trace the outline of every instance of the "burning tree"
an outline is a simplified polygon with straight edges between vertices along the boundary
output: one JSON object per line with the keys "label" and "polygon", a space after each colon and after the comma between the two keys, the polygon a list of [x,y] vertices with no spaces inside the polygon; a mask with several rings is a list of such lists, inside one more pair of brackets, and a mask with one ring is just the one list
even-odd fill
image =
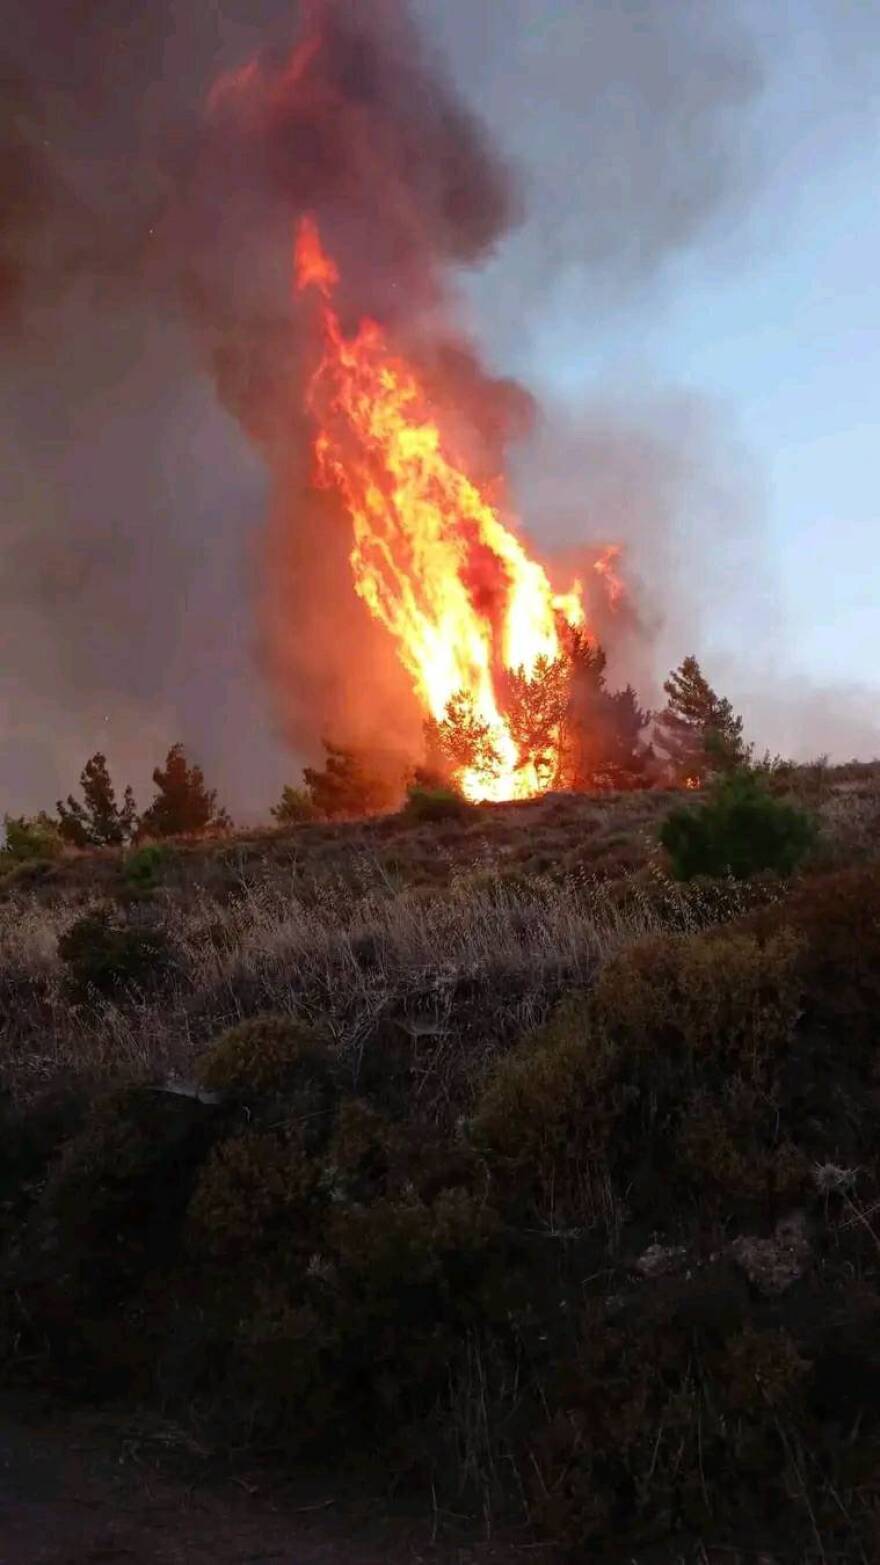
{"label": "burning tree", "polygon": [[[632,686],[612,693],[605,684],[606,656],[603,649],[580,629],[572,629],[563,636],[563,649],[556,658],[539,657],[531,676],[522,668],[507,673],[499,687],[503,695],[502,712],[518,755],[518,765],[538,783],[537,792],[559,787],[572,789],[627,788],[644,785],[653,770],[654,754],[642,737],[651,717],[640,706]],[[457,783],[475,774],[491,781],[505,764],[499,751],[498,730],[480,718],[465,691],[448,701],[443,721],[426,721],[426,776]]]}
{"label": "burning tree", "polygon": [[314,447],[316,483],[338,493],[352,523],[354,587],[373,616],[395,637],[399,656],[438,732],[463,792],[472,800],[526,797],[542,791],[552,782],[565,674],[562,639],[565,628],[584,625],[585,614],[578,583],[566,595],[555,592],[545,570],[508,527],[453,452],[438,422],[435,403],[413,365],[391,346],[378,322],[365,320],[353,336],[346,337],[332,302],[341,278],[312,218],[300,223],[295,256],[297,287],[314,300],[323,348],[306,399],[317,429]]}

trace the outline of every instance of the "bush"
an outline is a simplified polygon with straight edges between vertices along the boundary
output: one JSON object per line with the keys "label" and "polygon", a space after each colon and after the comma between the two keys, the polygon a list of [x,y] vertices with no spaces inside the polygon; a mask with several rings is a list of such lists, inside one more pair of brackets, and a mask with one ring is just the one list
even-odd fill
{"label": "bush", "polygon": [[175,856],[171,849],[164,844],[152,843],[138,848],[126,857],[123,868],[123,877],[126,883],[138,889],[150,890],[161,881],[163,870],[173,863]]}
{"label": "bush", "polygon": [[814,846],[818,834],[813,818],[795,806],[774,798],[757,775],[740,771],[715,783],[704,804],[691,809],[679,808],[670,813],[660,831],[660,841],[670,856],[675,877],[687,881],[698,875],[722,876],[730,873],[740,880],[760,871],[773,871],[790,875]]}
{"label": "bush", "polygon": [[586,1003],[574,996],[562,1003],[543,1031],[526,1039],[495,1064],[485,1083],[469,1128],[473,1143],[487,1159],[498,1184],[529,1194],[540,1213],[588,1224],[602,1216],[607,1145],[621,1106],[614,1088],[616,1069],[615,1048],[590,1026]]}
{"label": "bush", "polygon": [[317,806],[306,790],[285,785],[279,803],[271,809],[270,813],[280,827],[311,822],[320,818]]}
{"label": "bush", "polygon": [[68,969],[72,987],[77,994],[87,998],[93,991],[105,996],[130,987],[143,988],[162,975],[171,963],[171,944],[161,930],[116,925],[106,912],[80,917],[58,941],[58,954]]}
{"label": "bush", "polygon": [[789,1044],[800,1009],[802,987],[798,972],[799,941],[786,928],[761,940],[736,930],[654,937],[636,943],[609,961],[598,976],[594,996],[595,1017],[603,1033],[626,1053],[651,1059],[683,1051],[689,1056],[703,1056],[729,1070],[759,1077],[765,1063]]}
{"label": "bush", "polygon": [[5,819],[6,837],[5,847],[0,852],[0,868],[11,868],[22,863],[36,860],[47,861],[57,859],[63,851],[63,842],[56,824],[44,813],[32,819],[24,817],[14,818],[7,815]]}
{"label": "bush", "polygon": [[126,1291],[154,1265],[173,1256],[192,1181],[217,1132],[218,1110],[189,1098],[132,1087],[110,1093],[94,1105],[83,1128],[67,1142],[46,1183],[40,1199],[40,1214],[48,1224],[59,1252],[47,1249],[59,1295],[81,1290],[100,1314],[113,1308],[120,1291]]}
{"label": "bush", "polygon": [[224,1032],[195,1063],[195,1075],[200,1084],[208,1089],[273,1093],[310,1082],[327,1085],[332,1073],[332,1060],[324,1033],[302,1022],[279,1016],[262,1016],[245,1021]]}
{"label": "bush", "polygon": [[403,812],[406,818],[418,823],[422,823],[465,819],[471,812],[473,808],[462,795],[450,787],[438,786],[429,787],[415,784],[408,789],[407,802]]}
{"label": "bush", "polygon": [[217,1144],[201,1172],[187,1213],[195,1246],[227,1258],[280,1249],[292,1255],[312,1247],[305,1234],[305,1216],[317,1190],[319,1165],[311,1159],[296,1126],[292,1125],[277,1132],[248,1131]]}

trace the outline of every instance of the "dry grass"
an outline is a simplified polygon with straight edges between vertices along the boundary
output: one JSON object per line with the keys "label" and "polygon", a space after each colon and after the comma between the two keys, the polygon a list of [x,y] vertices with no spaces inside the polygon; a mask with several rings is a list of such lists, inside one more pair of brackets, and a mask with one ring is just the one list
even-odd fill
{"label": "dry grass", "polygon": [[[154,892],[133,898],[120,853],[69,854],[55,866],[25,866],[0,880],[0,1081],[20,1098],[59,1078],[131,1078],[188,1072],[193,1056],[216,1031],[265,1009],[323,1021],[355,1066],[374,1028],[390,1018],[469,1050],[477,1061],[539,1019],[563,988],[587,985],[605,958],[648,933],[698,929],[743,911],[745,893],[731,885],[712,898],[665,880],[656,832],[673,799],[664,792],[604,796],[552,795],[532,803],[478,808],[465,821],[413,826],[403,816],[241,834],[224,842],[175,842]],[[124,920],[159,925],[172,940],[173,969],[154,992],[72,1004],[57,941],[78,917],[108,907]],[[803,769],[791,783],[810,792],[824,827],[823,854],[833,863],[872,857],[880,841],[880,777],[873,771],[841,778],[817,768]]]}
{"label": "dry grass", "polygon": [[[125,915],[160,927],[171,940],[173,966],[156,990],[72,1004],[57,942],[75,919],[107,905],[105,896],[63,892],[50,900],[35,892],[15,892],[0,905],[0,994],[5,1002],[0,1048],[1,1080],[19,1098],[56,1079],[185,1075],[205,1041],[228,1024],[268,1011],[322,1021],[356,1066],[363,1045],[378,1024],[394,1018],[411,1031],[470,1042],[476,1066],[495,1045],[535,1022],[564,988],[586,986],[604,960],[627,944],[662,928],[696,929],[718,917],[717,898],[709,908],[700,895],[654,877],[648,886],[636,879],[608,886],[582,873],[509,879],[491,869],[454,874],[445,889],[394,889],[379,860],[357,856],[345,876],[304,877],[298,867],[265,876],[243,867],[233,892],[191,887],[184,898],[168,887]],[[743,893],[733,885],[725,893],[731,916],[743,907]]]}

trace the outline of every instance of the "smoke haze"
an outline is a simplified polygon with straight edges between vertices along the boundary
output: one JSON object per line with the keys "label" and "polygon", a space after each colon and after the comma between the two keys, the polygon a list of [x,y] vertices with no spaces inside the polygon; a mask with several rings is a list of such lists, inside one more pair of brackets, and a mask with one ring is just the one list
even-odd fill
{"label": "smoke haze", "polygon": [[[790,688],[773,652],[774,585],[761,565],[761,496],[741,484],[742,460],[723,433],[723,412],[672,392],[548,409],[505,376],[527,374],[532,325],[549,311],[572,316],[587,341],[593,312],[631,309],[660,287],[676,255],[710,242],[746,208],[767,159],[755,127],[773,60],[750,12],[688,0],[633,6],[564,0],[551,12],[538,0],[379,0],[296,7],[226,0],[211,9],[171,3],[11,0],[0,55],[4,91],[0,113],[0,595],[3,607],[1,806],[14,812],[51,806],[97,747],[145,803],[150,769],[174,740],[186,742],[237,816],[261,815],[324,734],[365,740],[364,713],[390,743],[411,743],[420,717],[390,643],[351,590],[346,530],[327,499],[309,492],[302,407],[303,327],[289,301],[289,245],[294,216],[315,209],[330,248],[345,258],[344,319],[370,311],[392,326],[456,412],[477,471],[494,474],[512,451],[517,503],[538,542],[565,552],[621,540],[639,615],[608,631],[610,668],[652,700],[667,669],[692,649],[745,712],[747,728],[774,749],[876,749],[859,695],[834,697],[835,729],[825,724],[826,697]],[[736,593],[743,625],[785,690],[785,720],[719,635],[717,607]],[[290,90],[291,47],[320,25],[324,42]],[[835,29],[840,73],[856,69],[865,44],[850,49],[846,6]],[[256,57],[257,93],[230,74]]]}

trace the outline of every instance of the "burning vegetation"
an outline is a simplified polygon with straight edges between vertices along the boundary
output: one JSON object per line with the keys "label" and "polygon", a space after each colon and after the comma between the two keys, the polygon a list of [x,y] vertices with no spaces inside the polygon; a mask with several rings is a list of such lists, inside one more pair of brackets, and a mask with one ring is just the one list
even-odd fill
{"label": "burning vegetation", "polygon": [[[217,80],[208,95],[207,116],[213,132],[281,178],[280,232],[293,247],[292,353],[274,400],[291,408],[286,432],[272,452],[279,518],[272,536],[271,642],[286,717],[297,739],[306,725],[311,746],[322,733],[370,751],[389,747],[388,706],[400,709],[393,740],[415,762],[425,733],[427,761],[472,802],[523,799],[579,784],[604,761],[621,773],[617,728],[627,719],[636,736],[644,723],[632,691],[619,696],[618,718],[587,731],[584,685],[605,667],[593,616],[593,599],[611,619],[626,603],[616,545],[592,543],[574,580],[565,581],[526,539],[506,499],[505,447],[529,425],[533,399],[520,387],[491,378],[459,326],[451,269],[479,261],[517,218],[518,197],[509,172],[423,52],[405,9],[392,3],[365,14],[350,4],[308,5],[301,38],[286,59],[259,57]],[[368,621],[386,637],[397,672],[388,670]]]}
{"label": "burning vegetation", "polygon": [[[333,261],[324,253],[316,226],[306,218],[300,226],[296,248],[296,286],[320,294],[324,354],[309,388],[309,405],[318,426],[315,449],[318,482],[338,491],[352,524],[354,539],[351,561],[357,593],[394,638],[400,658],[438,731],[448,730],[455,779],[470,800],[529,797],[545,790],[559,774],[562,722],[573,663],[563,650],[566,633],[580,630],[585,620],[580,584],[566,594],[555,594],[544,568],[534,560],[448,450],[422,385],[406,362],[392,354],[379,324],[364,320],[353,338],[345,338],[331,300],[340,276]],[[528,745],[526,728],[541,727],[541,743]]]}

